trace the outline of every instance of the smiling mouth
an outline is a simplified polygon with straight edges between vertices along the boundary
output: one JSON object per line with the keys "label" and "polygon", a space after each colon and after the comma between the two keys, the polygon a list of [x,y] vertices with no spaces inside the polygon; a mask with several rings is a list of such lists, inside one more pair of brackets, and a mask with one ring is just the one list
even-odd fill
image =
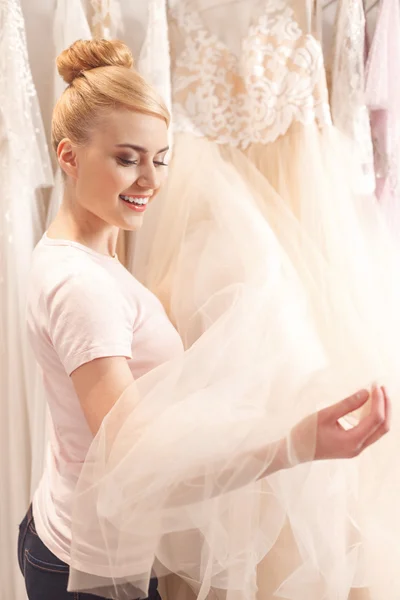
{"label": "smiling mouth", "polygon": [[119,197],[129,208],[138,212],[143,212],[146,208],[149,201],[149,196],[127,196],[120,193]]}

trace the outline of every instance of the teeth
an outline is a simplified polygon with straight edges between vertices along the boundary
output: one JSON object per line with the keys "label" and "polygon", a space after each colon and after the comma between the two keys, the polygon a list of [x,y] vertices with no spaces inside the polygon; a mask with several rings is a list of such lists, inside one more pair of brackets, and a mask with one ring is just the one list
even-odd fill
{"label": "teeth", "polygon": [[148,198],[130,197],[121,194],[120,198],[132,204],[142,205],[146,205],[148,202]]}

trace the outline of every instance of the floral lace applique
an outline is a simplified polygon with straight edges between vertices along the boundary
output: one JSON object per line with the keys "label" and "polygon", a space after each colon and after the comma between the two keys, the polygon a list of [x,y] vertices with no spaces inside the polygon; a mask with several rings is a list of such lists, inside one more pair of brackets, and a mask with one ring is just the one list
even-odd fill
{"label": "floral lace applique", "polygon": [[251,143],[271,143],[286,132],[293,122],[305,124],[316,121],[321,125],[331,122],[325,82],[322,51],[319,43],[311,36],[303,33],[294,19],[294,13],[284,0],[266,0],[263,12],[251,25],[248,35],[243,38],[241,57],[237,58],[223,42],[205,28],[198,14],[183,0],[170,10],[170,19],[176,24],[183,39],[184,49],[173,58],[172,81],[173,107],[175,130],[185,131],[217,141],[246,148]]}

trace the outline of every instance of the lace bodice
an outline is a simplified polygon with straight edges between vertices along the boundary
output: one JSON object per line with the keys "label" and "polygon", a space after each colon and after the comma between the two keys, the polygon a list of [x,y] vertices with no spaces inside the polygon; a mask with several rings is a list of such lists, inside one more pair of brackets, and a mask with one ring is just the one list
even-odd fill
{"label": "lace bodice", "polygon": [[310,35],[303,33],[295,19],[294,12],[286,0],[263,0],[256,5],[260,10],[258,16],[253,18],[247,35],[242,39],[240,56],[236,56],[224,42],[206,28],[200,16],[189,0],[179,0],[169,11],[172,58],[172,96],[175,130],[185,131],[217,141],[245,148],[252,143],[270,143],[285,133],[294,122],[306,124],[316,120],[320,125],[331,122],[325,82],[322,51],[319,43]]}

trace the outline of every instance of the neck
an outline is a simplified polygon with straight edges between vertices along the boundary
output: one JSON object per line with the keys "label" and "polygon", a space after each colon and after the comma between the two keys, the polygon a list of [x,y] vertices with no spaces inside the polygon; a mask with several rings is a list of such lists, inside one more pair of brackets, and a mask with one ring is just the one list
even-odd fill
{"label": "neck", "polygon": [[119,229],[105,222],[82,207],[70,197],[66,189],[60,209],[47,231],[47,235],[51,238],[56,239],[66,239],[80,243],[102,254],[112,256],[116,256],[116,248]]}

